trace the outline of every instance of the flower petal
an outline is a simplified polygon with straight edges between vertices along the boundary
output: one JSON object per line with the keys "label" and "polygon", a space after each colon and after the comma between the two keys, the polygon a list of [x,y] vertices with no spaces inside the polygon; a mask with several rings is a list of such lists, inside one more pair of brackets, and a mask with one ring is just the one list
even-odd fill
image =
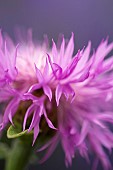
{"label": "flower petal", "polygon": [[51,102],[52,97],[52,93],[51,88],[47,85],[43,85],[43,88],[44,92],[48,97]]}

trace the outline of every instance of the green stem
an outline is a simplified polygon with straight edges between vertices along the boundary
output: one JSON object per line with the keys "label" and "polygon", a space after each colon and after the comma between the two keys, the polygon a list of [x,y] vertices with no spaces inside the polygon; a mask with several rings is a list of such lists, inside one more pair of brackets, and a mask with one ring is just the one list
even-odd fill
{"label": "green stem", "polygon": [[19,140],[21,139],[16,139],[14,142],[13,146],[10,153],[9,153],[8,157],[6,161],[6,165],[5,170],[24,170],[24,167],[25,169],[27,163],[28,163],[32,150],[32,146],[31,141],[27,140],[28,141]]}

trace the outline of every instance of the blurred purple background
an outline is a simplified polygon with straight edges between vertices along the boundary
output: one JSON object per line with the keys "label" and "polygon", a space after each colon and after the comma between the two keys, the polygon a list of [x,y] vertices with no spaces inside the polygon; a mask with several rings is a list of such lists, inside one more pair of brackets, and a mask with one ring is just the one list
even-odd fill
{"label": "blurred purple background", "polygon": [[[2,30],[6,32],[14,39],[14,28],[18,26],[26,28],[32,28],[35,39],[43,40],[43,34],[48,34],[50,41],[53,37],[56,41],[59,33],[63,33],[67,39],[71,36],[72,30],[75,35],[75,45],[76,43],[75,51],[87,44],[88,40],[91,40],[94,48],[101,42],[102,38],[109,36],[109,41],[113,41],[113,0],[0,0],[0,26]],[[65,170],[66,168],[64,164],[64,156],[63,152],[59,147],[48,161],[42,165],[31,166],[28,170],[36,170],[34,169],[48,170],[52,169],[56,170],[58,169]],[[77,169],[75,170],[83,170],[85,169],[90,170],[91,168],[85,162],[85,161],[79,158],[73,161],[73,166],[67,170]]]}

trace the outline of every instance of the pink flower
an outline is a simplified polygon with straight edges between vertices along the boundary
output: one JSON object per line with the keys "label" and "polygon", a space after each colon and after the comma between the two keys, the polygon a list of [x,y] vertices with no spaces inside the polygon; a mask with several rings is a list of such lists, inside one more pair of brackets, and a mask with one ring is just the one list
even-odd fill
{"label": "pink flower", "polygon": [[[106,58],[113,48],[113,43],[109,44],[107,39],[102,41],[96,51],[91,54],[91,42],[88,43],[87,47],[80,50],[73,57],[74,45],[74,35],[73,33],[67,45],[63,36],[60,48],[58,48],[53,40],[53,44],[52,49],[48,49],[44,41],[43,45],[37,45],[33,44],[32,39],[28,38],[28,43],[21,43],[19,46],[15,47],[14,43],[7,37],[5,42],[1,34],[0,36],[0,93],[1,97],[0,102],[8,103],[3,114],[3,120],[1,126],[2,130],[10,122],[14,125],[13,119],[22,109],[24,113],[23,130],[28,129],[28,132],[33,131],[34,133],[33,145],[36,140],[41,130],[44,131],[42,127],[42,118],[50,128],[55,130],[55,134],[48,143],[41,148],[40,151],[49,147],[49,149],[42,162],[48,158],[55,148],[58,142],[61,141],[65,154],[66,165],[71,164],[76,151],[78,150],[81,156],[89,160],[89,154],[93,152],[96,156],[96,159],[101,161],[105,169],[110,169],[111,167],[109,160],[103,148],[107,148],[110,152],[113,147],[113,134],[110,127],[113,122],[113,78],[112,80],[113,74],[112,70],[113,68],[113,57]],[[30,124],[27,122],[31,116]],[[23,102],[26,108],[22,107]],[[31,36],[29,31],[29,37]]]}

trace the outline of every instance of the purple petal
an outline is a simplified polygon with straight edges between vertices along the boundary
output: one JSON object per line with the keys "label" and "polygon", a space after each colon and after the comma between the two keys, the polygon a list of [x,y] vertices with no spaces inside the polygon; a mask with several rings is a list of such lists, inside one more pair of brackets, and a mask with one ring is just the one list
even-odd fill
{"label": "purple petal", "polygon": [[106,55],[107,56],[109,53],[113,48],[113,43],[112,43],[107,46],[107,41],[105,41],[101,43],[96,52],[95,60],[93,66],[93,68],[97,68],[98,65],[102,62]]}
{"label": "purple petal", "polygon": [[39,82],[42,83],[44,80],[44,78],[41,72],[36,66],[35,64],[36,74]]}
{"label": "purple petal", "polygon": [[60,63],[58,64],[62,63],[60,64],[62,65],[64,54],[65,47],[65,43],[64,36],[63,38],[60,49],[59,55],[60,59]]}
{"label": "purple petal", "polygon": [[44,92],[48,97],[51,102],[52,97],[52,93],[51,88],[47,85],[43,85],[43,88]]}
{"label": "purple petal", "polygon": [[74,34],[72,32],[72,35],[67,46],[65,53],[64,59],[64,63],[67,64],[68,60],[71,58],[74,50]]}
{"label": "purple petal", "polygon": [[58,139],[59,135],[58,133],[45,144],[40,148],[36,151],[39,152],[40,152],[48,148],[51,144],[55,142],[55,143],[59,141],[59,137]]}
{"label": "purple petal", "polygon": [[[39,113],[38,115],[39,111],[39,108],[36,109],[37,108],[33,108],[35,109],[33,114],[32,120],[29,127],[28,132],[29,132],[34,128],[36,123],[39,118]],[[38,110],[38,111],[37,112],[37,110]]]}
{"label": "purple petal", "polygon": [[46,161],[51,155],[55,149],[58,143],[57,137],[56,139],[52,141],[52,143],[49,147],[45,155],[39,162],[42,163]]}
{"label": "purple petal", "polygon": [[50,120],[48,119],[45,109],[44,110],[44,115],[46,120],[49,127],[56,130],[56,129]]}
{"label": "purple petal", "polygon": [[29,88],[28,93],[30,93],[41,88],[41,84],[40,83],[38,84],[34,84]]}
{"label": "purple petal", "polygon": [[82,127],[79,141],[77,145],[81,145],[82,143],[85,139],[87,135],[89,130],[88,123],[85,119],[85,121],[83,123]]}
{"label": "purple petal", "polygon": [[32,113],[34,109],[34,104],[32,104],[27,110],[27,111],[24,118],[23,127],[23,132],[25,130],[27,119]]}
{"label": "purple petal", "polygon": [[37,121],[37,123],[34,128],[34,136],[32,146],[33,146],[38,136],[39,132],[39,121]]}
{"label": "purple petal", "polygon": [[60,84],[58,85],[57,86],[55,93],[56,100],[57,104],[57,107],[59,105],[59,101],[61,97],[63,88]]}
{"label": "purple petal", "polygon": [[53,73],[56,78],[57,78],[56,75],[56,70],[54,70],[54,68],[53,64],[49,55],[47,53],[48,60],[51,67]]}
{"label": "purple petal", "polygon": [[[3,118],[3,126],[5,126],[8,122],[9,118],[11,122],[12,122],[11,118],[12,120],[12,115],[13,117],[16,112],[17,107],[19,103],[19,99],[17,98],[12,99],[11,101],[8,105],[5,111]],[[10,112],[10,117],[9,115]]]}
{"label": "purple petal", "polygon": [[53,61],[53,62],[57,62],[58,58],[58,54],[56,45],[54,41],[55,40],[52,40],[53,44],[52,49]]}
{"label": "purple petal", "polygon": [[85,49],[81,58],[78,63],[76,68],[76,72],[78,72],[83,69],[86,65],[88,61],[90,53],[91,47],[91,43],[89,40],[89,42],[86,49]]}
{"label": "purple petal", "polygon": [[14,127],[14,124],[12,118],[13,116],[11,111],[10,111],[8,116],[9,120]]}
{"label": "purple petal", "polygon": [[46,64],[45,65],[43,74],[45,78],[46,77],[50,75],[48,75],[49,71],[49,63],[47,57],[46,60]]}
{"label": "purple petal", "polygon": [[98,157],[101,161],[103,165],[103,167],[107,170],[111,168],[111,165],[109,161],[107,156],[104,151],[98,140],[93,140],[93,137],[95,136],[91,136],[90,139],[90,141],[92,145],[92,147],[96,153]]}

